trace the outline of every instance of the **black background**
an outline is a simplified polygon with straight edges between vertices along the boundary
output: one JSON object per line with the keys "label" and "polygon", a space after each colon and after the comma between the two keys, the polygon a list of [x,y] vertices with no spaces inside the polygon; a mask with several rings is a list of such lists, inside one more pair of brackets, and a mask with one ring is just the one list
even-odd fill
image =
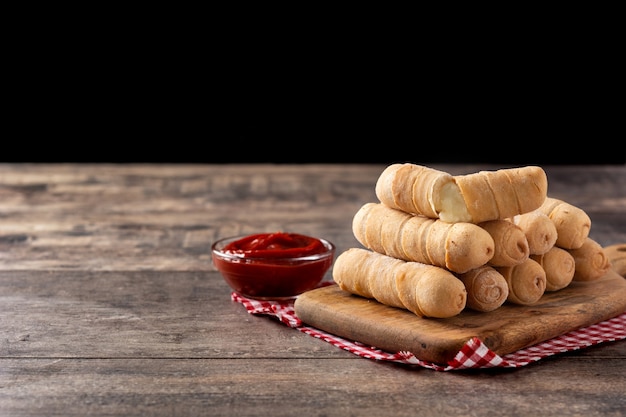
{"label": "black background", "polygon": [[601,32],[591,39],[587,31],[566,39],[556,35],[531,39],[521,33],[501,38],[482,32],[471,38],[457,37],[435,43],[412,38],[379,37],[376,31],[322,41],[312,34],[292,39],[282,32],[263,38],[249,36],[240,39],[207,37],[200,26],[194,36],[184,31],[174,37],[171,31],[150,32],[148,38],[141,35],[111,37],[111,32],[96,32],[82,38],[76,31],[56,31],[54,36],[35,36],[25,45],[16,45],[6,66],[0,162],[123,162],[242,163],[457,163],[536,164],[625,164],[626,160],[623,119],[619,106],[623,99],[621,61]]}
{"label": "black background", "polygon": [[278,163],[493,163],[507,165],[548,164],[626,164],[626,143],[620,114],[612,103],[591,92],[585,94],[563,88],[549,94],[509,87],[500,92],[457,86],[439,93],[431,92],[418,100],[397,87],[376,91],[351,87],[297,84],[288,94],[271,88],[214,88],[211,84],[200,89],[185,84],[168,90],[150,83],[140,85],[124,80],[120,83],[107,82],[97,87],[91,80],[80,88],[41,82],[30,96],[21,96],[7,113],[0,162],[69,162]]}
{"label": "black background", "polygon": [[159,74],[132,71],[114,76],[100,72],[57,77],[52,73],[43,77],[26,79],[6,101],[10,104],[5,112],[0,162],[86,162],[261,163],[494,163],[504,165],[550,164],[626,164],[626,147],[621,113],[611,98],[615,93],[604,84],[571,84],[568,78],[543,80],[543,75],[511,81],[504,75],[492,76],[491,82],[466,76],[452,80],[435,78],[405,85],[406,76],[397,80],[373,81],[359,72],[339,77],[333,74],[318,78],[301,74],[282,74],[281,78],[245,77],[200,77],[197,73],[189,79],[163,78]]}
{"label": "black background", "polygon": [[0,154],[0,162],[227,163],[391,163],[399,162],[430,163],[493,163],[502,165],[555,164],[626,164],[626,153],[622,131],[598,119],[577,119],[577,115],[532,119],[530,115],[514,116],[503,114],[479,117],[475,114],[453,113],[434,114],[418,117],[405,114],[382,114],[370,109],[359,112],[345,112],[328,117],[324,112],[300,114],[278,109],[276,114],[246,112],[224,113],[206,108],[202,113],[187,106],[188,112],[174,114],[172,109],[121,113],[73,111],[53,117],[40,117],[5,135],[5,148]]}

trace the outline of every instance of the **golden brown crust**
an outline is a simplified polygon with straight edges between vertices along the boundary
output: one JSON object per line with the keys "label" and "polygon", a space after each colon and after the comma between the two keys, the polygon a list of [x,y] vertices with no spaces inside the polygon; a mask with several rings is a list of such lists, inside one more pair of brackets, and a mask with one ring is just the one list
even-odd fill
{"label": "golden brown crust", "polygon": [[333,279],[341,289],[350,293],[368,298],[372,298],[386,305],[403,308],[413,312],[418,316],[442,318],[455,316],[461,312],[465,306],[467,294],[463,283],[449,271],[439,267],[413,262],[408,262],[366,249],[356,248],[350,248],[336,258],[333,269]]}
{"label": "golden brown crust", "polygon": [[471,174],[456,176],[454,178],[463,196],[465,203],[474,223],[480,223],[485,221],[508,218],[534,210],[541,206],[547,195],[547,177],[544,170],[537,166],[524,166],[526,167],[504,169],[493,171],[481,171]]}
{"label": "golden brown crust", "polygon": [[496,267],[495,269],[500,272],[507,282],[509,290],[507,301],[519,305],[530,305],[534,304],[542,297],[545,292],[546,286],[546,273],[539,263],[530,258],[520,264],[510,267]]}
{"label": "golden brown crust", "polygon": [[412,261],[435,265],[460,274],[487,263],[491,259],[495,251],[493,239],[489,233],[478,225],[467,223],[449,223],[417,215],[413,215],[387,206],[381,203],[366,203],[357,212],[353,219],[352,228],[356,239],[364,246],[374,251],[406,261]]}
{"label": "golden brown crust", "polygon": [[556,227],[549,217],[544,213],[538,210],[532,210],[534,211],[518,215],[512,219],[513,223],[522,229],[526,237],[531,255],[539,255],[547,253],[556,243],[558,235]]}
{"label": "golden brown crust", "polygon": [[573,256],[575,263],[575,270],[573,278],[574,281],[593,281],[598,279],[607,274],[611,268],[611,264],[609,258],[600,244],[592,239],[587,237],[581,247],[576,249],[569,249],[568,252]]}
{"label": "golden brown crust", "polygon": [[455,180],[459,188],[468,211],[471,217],[471,221],[477,223],[490,220],[499,219],[500,217],[494,194],[487,180],[487,175],[482,172],[460,176],[456,176]]}
{"label": "golden brown crust", "polygon": [[418,315],[426,317],[445,318],[456,316],[465,308],[467,300],[467,294],[464,284],[450,272],[442,268],[413,262],[409,262],[403,267],[404,273],[398,274],[396,283],[399,296],[406,308]]}
{"label": "golden brown crust", "polygon": [[377,181],[375,189],[378,200],[388,206],[413,214],[418,214],[432,218],[439,218],[448,222],[462,222],[479,223],[484,221],[509,218],[538,208],[545,201],[547,189],[547,176],[541,167],[530,166],[492,171],[482,171],[466,175],[453,176],[448,173],[424,166],[408,163],[390,165],[382,172]]}
{"label": "golden brown crust", "polygon": [[569,203],[559,199],[548,197],[542,205],[539,210],[548,216],[554,224],[557,231],[557,239],[555,245],[565,249],[576,249],[582,246],[589,234],[591,226],[591,220],[585,211]]}
{"label": "golden brown crust", "polygon": [[[529,212],[539,208],[547,196],[547,191],[548,185],[547,176],[544,170],[538,166],[524,166],[526,167],[515,168],[502,170],[509,178],[514,187],[514,191],[513,195],[517,198],[517,211],[515,214],[521,214]],[[513,214],[507,214],[501,211],[501,216],[510,218]],[[509,198],[505,193],[500,196],[504,199]]]}
{"label": "golden brown crust", "polygon": [[432,218],[438,218],[439,214],[436,207],[436,203],[440,197],[440,189],[446,184],[454,181],[450,174],[424,166],[407,163],[402,164],[393,164],[387,167],[378,178],[375,189],[376,196],[380,201],[390,207],[414,214],[420,214]]}
{"label": "golden brown crust", "polygon": [[465,285],[467,292],[467,307],[480,312],[487,312],[492,311],[500,307],[507,299],[509,290],[507,282],[502,275],[494,268],[488,265],[484,265],[462,274],[456,275]]}
{"label": "golden brown crust", "polygon": [[332,275],[334,280],[339,286],[343,290],[350,293],[359,295],[366,298],[375,298],[370,289],[369,280],[362,279],[373,267],[370,265],[374,259],[364,257],[357,263],[352,261],[355,256],[355,249],[349,249],[337,257],[333,265]]}
{"label": "golden brown crust", "polygon": [[512,266],[517,265],[529,258],[529,247],[526,236],[520,227],[507,220],[491,220],[479,224],[479,226],[488,232],[494,240],[494,255],[487,263],[492,266]]}
{"label": "golden brown crust", "polygon": [[451,271],[463,273],[477,267],[485,264],[491,260],[495,253],[495,243],[492,236],[481,227],[470,223],[464,223],[460,222],[451,224],[447,233],[445,243],[445,267]]}
{"label": "golden brown crust", "polygon": [[546,274],[546,291],[557,291],[566,287],[570,284],[573,279],[575,268],[575,261],[573,257],[567,250],[554,246],[549,251],[544,254],[538,255],[530,255],[530,257],[541,265]]}

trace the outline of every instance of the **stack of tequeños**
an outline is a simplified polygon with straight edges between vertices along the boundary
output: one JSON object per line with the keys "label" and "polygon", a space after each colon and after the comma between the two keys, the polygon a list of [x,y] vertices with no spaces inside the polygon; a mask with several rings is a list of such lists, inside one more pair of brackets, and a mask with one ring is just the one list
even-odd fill
{"label": "stack of teque\u00f1os", "polygon": [[591,224],[589,216],[581,209],[559,199],[548,197],[547,175],[539,166],[529,166],[455,176],[426,166],[405,163],[390,165],[379,175],[374,191],[380,201],[365,203],[354,216],[352,226],[354,236],[365,248],[350,248],[338,256],[333,267],[333,278],[342,290],[394,307],[406,309],[422,317],[445,318],[455,316],[466,308],[482,312],[493,311],[506,302],[522,305],[531,305],[537,302],[546,291],[556,291],[569,285],[573,280],[592,281],[606,274],[611,265],[602,247],[588,236]]}

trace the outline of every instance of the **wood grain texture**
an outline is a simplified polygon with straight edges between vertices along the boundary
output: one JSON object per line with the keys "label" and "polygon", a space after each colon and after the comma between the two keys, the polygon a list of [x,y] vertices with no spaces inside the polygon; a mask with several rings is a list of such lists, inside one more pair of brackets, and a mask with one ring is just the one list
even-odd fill
{"label": "wood grain texture", "polygon": [[349,294],[335,285],[306,292],[296,299],[295,310],[299,318],[309,325],[350,340],[355,340],[391,352],[408,351],[423,360],[444,364],[453,359],[465,343],[474,337],[478,337],[493,351],[501,356],[586,326],[617,316],[626,310],[626,279],[613,271],[597,281],[585,283],[574,283],[562,290],[544,294],[539,301],[531,306],[523,306],[506,303],[492,312],[477,312],[466,309],[456,316],[444,319],[424,319],[406,310],[387,306],[373,300]]}
{"label": "wood grain texture", "polygon": [[[103,358],[145,357],[194,358],[267,357],[302,357],[311,347],[311,341],[306,338],[298,338],[293,330],[273,320],[257,320],[246,313],[243,306],[230,300],[230,290],[217,272],[100,272],[96,273],[62,272],[2,271],[0,275],[0,357]],[[276,343],[284,346],[279,353],[275,351]],[[332,350],[328,354],[336,356],[341,354]]]}
{"label": "wood grain texture", "polygon": [[622,276],[626,277],[626,243],[621,244],[616,244],[608,246],[603,248],[606,254],[610,261],[612,269]]}
{"label": "wood grain texture", "polygon": [[209,245],[219,237],[265,231],[296,230],[302,233],[329,237],[340,249],[357,243],[349,232],[348,218],[358,209],[360,201],[375,199],[373,185],[381,168],[377,166],[366,167],[352,172],[340,166],[310,167],[306,170],[299,166],[231,166],[67,165],[21,165],[0,166],[0,270],[54,269],[59,270],[122,270],[211,271]]}
{"label": "wood grain texture", "polygon": [[[296,414],[311,416],[388,416],[413,417],[417,414],[424,417],[505,415],[514,417],[538,415],[550,417],[573,416],[605,417],[623,415],[623,359],[602,357],[583,359],[565,355],[558,359],[548,359],[527,369],[443,373],[360,359],[341,358],[327,359],[302,358],[298,359],[266,358],[251,360],[243,358],[213,359],[156,359],[148,358],[120,359],[4,359],[0,376],[0,414],[4,416],[106,416],[257,416],[261,414],[290,417]],[[598,368],[603,370],[600,378]]]}
{"label": "wood grain texture", "polygon": [[[375,201],[374,185],[384,165],[296,165],[27,164],[0,164],[0,416],[168,416],[183,415],[242,416],[345,415],[434,416],[623,416],[626,354],[625,341],[606,343],[546,359],[519,369],[493,369],[480,371],[442,372],[364,359],[269,319],[248,314],[243,306],[230,300],[230,290],[210,262],[209,247],[218,238],[242,233],[289,230],[327,238],[336,244],[338,252],[359,245],[351,231],[352,217],[365,202]],[[591,237],[603,246],[626,243],[626,166],[546,166],[550,194],[583,208],[592,218]],[[507,166],[442,164],[435,167],[455,175]]]}

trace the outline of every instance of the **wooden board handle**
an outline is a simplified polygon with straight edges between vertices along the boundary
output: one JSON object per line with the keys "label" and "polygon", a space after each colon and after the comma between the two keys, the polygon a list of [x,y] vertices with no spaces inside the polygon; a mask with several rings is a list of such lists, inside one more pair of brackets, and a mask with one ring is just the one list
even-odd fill
{"label": "wooden board handle", "polygon": [[620,275],[626,279],[626,243],[620,243],[604,247],[604,249],[611,263],[613,269]]}

